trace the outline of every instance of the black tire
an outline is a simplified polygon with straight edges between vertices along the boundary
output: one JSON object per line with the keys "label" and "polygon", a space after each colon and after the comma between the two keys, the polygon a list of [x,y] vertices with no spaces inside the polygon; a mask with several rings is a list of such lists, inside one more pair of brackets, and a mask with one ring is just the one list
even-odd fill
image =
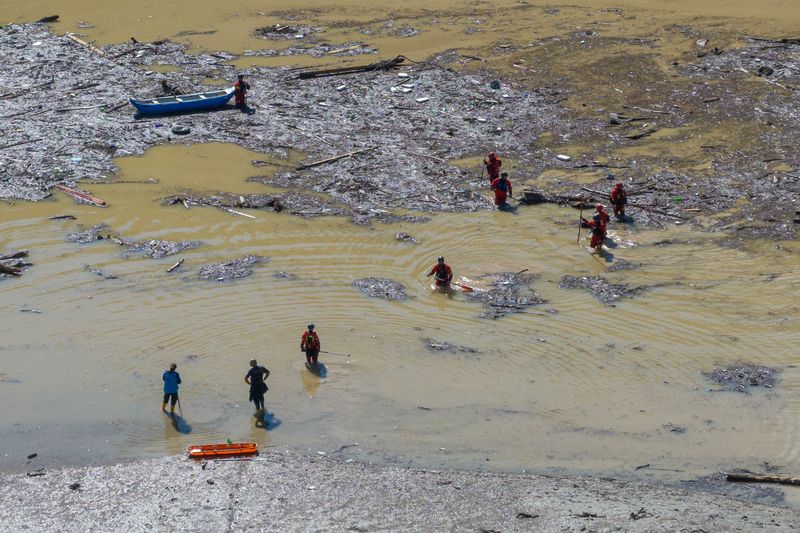
{"label": "black tire", "polygon": [[171,130],[173,134],[180,135],[186,135],[190,133],[190,129],[188,127],[179,125],[177,126],[173,126]]}

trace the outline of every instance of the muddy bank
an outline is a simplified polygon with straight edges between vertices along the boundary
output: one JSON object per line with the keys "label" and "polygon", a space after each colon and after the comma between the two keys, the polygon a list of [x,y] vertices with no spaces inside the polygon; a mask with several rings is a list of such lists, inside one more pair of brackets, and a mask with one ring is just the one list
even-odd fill
{"label": "muddy bank", "polygon": [[97,528],[107,531],[171,531],[175,528],[224,531],[299,530],[557,531],[598,530],[650,531],[763,529],[769,531],[794,530],[800,522],[800,513],[790,509],[762,505],[708,493],[610,479],[545,477],[536,475],[424,470],[370,466],[335,457],[309,457],[290,451],[271,450],[250,461],[200,462],[174,457],[101,467],[37,471],[33,477],[22,474],[2,476],[0,487],[0,522],[9,530],[48,531],[84,531]]}

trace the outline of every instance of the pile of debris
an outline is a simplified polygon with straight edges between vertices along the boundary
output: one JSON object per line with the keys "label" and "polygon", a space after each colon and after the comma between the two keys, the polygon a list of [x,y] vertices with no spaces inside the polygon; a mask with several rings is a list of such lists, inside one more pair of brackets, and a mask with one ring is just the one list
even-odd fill
{"label": "pile of debris", "polygon": [[248,276],[253,272],[252,267],[258,264],[268,262],[269,258],[260,256],[249,255],[226,262],[208,265],[201,268],[197,275],[198,279],[217,281],[223,281],[241,278]]}
{"label": "pile of debris", "polygon": [[21,276],[24,269],[32,265],[32,263],[22,260],[30,255],[28,250],[19,250],[17,251],[13,251],[0,255],[0,280],[13,276],[17,277]]}
{"label": "pile of debris", "polygon": [[[104,223],[102,223],[86,229],[79,229],[76,231],[69,233],[66,237],[66,241],[71,242],[79,243],[83,244],[104,239],[100,232],[109,229],[109,226]],[[84,226],[79,224],[77,228],[84,228]]]}
{"label": "pile of debris", "polygon": [[759,387],[772,388],[775,384],[777,380],[777,370],[774,368],[746,363],[742,363],[731,367],[722,367],[709,372],[703,373],[706,377],[720,384],[728,390],[739,392],[746,392],[752,387]]}
{"label": "pile of debris", "polygon": [[614,304],[624,297],[632,297],[642,290],[641,288],[631,288],[626,284],[613,284],[604,278],[597,276],[583,276],[579,277],[570,275],[564,275],[560,281],[559,287],[565,289],[572,289],[580,287],[584,288],[598,300],[608,306],[614,306]]}
{"label": "pile of debris", "polygon": [[502,272],[482,275],[480,279],[492,279],[490,289],[464,293],[467,300],[481,302],[487,309],[481,312],[480,317],[495,319],[511,313],[525,313],[527,308],[546,302],[534,290],[531,285],[535,277],[534,275],[509,272]]}
{"label": "pile of debris", "polygon": [[151,240],[147,241],[129,242],[125,244],[128,251],[136,253],[143,253],[150,258],[157,259],[179,253],[185,250],[195,248],[202,245],[202,241],[179,241],[157,240]]}
{"label": "pile of debris", "polygon": [[396,281],[386,278],[377,278],[370,277],[356,280],[352,283],[356,287],[364,294],[371,297],[389,300],[403,301],[407,299],[404,286]]}
{"label": "pile of debris", "polygon": [[446,341],[435,341],[429,338],[422,339],[429,350],[436,352],[440,351],[444,351],[452,353],[480,353],[479,349],[453,344]]}
{"label": "pile of debris", "polygon": [[256,37],[269,40],[287,40],[302,39],[309,35],[316,33],[321,32],[321,28],[304,25],[291,25],[273,24],[273,25],[257,28],[254,33]]}
{"label": "pile of debris", "polygon": [[377,54],[377,49],[360,42],[346,42],[348,43],[334,44],[319,43],[312,46],[293,46],[281,49],[246,50],[242,55],[250,57],[279,57],[305,55],[317,58],[321,58],[327,56],[335,56],[339,57],[369,54]]}

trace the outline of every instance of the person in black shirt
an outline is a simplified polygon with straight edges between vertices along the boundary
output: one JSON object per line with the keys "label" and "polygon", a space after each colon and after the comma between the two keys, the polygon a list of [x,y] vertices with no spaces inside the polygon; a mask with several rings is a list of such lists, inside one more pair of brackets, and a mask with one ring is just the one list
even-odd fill
{"label": "person in black shirt", "polygon": [[269,377],[270,371],[264,367],[258,365],[254,358],[250,363],[251,368],[247,373],[244,379],[246,383],[250,386],[250,394],[249,401],[254,402],[256,408],[259,413],[263,413],[264,409],[264,395],[268,388],[264,381]]}

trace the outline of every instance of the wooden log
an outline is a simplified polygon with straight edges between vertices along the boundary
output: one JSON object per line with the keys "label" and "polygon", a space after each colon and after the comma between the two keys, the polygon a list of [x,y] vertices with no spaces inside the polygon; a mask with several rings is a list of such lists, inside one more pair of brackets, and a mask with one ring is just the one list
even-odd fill
{"label": "wooden log", "polygon": [[181,265],[183,264],[184,260],[185,259],[181,259],[165,271],[168,273],[170,273],[172,272]]}
{"label": "wooden log", "polygon": [[655,128],[651,128],[649,129],[638,133],[627,135],[626,136],[627,139],[634,140],[638,140],[638,139],[646,137],[656,132],[658,130]]}
{"label": "wooden log", "polygon": [[0,274],[6,274],[19,277],[22,273],[19,269],[7,266],[1,263],[0,264]]}
{"label": "wooden log", "polygon": [[235,210],[227,207],[221,206],[216,206],[219,208],[224,211],[226,211],[236,216],[242,216],[247,217],[252,219],[256,219],[256,217],[252,215],[238,211]]}
{"label": "wooden log", "polygon": [[322,77],[374,71],[381,70],[387,70],[401,64],[406,58],[403,56],[398,56],[393,59],[378,62],[360,66],[343,67],[302,72],[298,74],[298,79],[309,79],[318,77]]}
{"label": "wooden log", "polygon": [[78,44],[85,47],[91,51],[98,54],[102,57],[105,57],[105,53],[101,50],[93,45],[79,38],[73,34],[67,33],[65,36],[69,39]]}
{"label": "wooden log", "polygon": [[296,166],[295,169],[299,171],[318,166],[325,164],[334,162],[344,158],[351,157],[358,154],[370,151],[375,149],[377,147],[371,147],[364,149],[350,152],[342,154],[325,159],[306,164]]}
{"label": "wooden log", "polygon": [[800,486],[800,478],[795,478],[775,476],[767,475],[739,473],[741,474],[727,474],[726,479],[729,482],[743,482],[766,483],[772,483],[789,485]]}
{"label": "wooden log", "polygon": [[29,251],[24,249],[25,250],[14,251],[16,252],[10,252],[4,255],[0,256],[0,261],[12,259],[18,259],[23,257],[27,257],[29,255]]}
{"label": "wooden log", "polygon": [[0,148],[1,149],[9,148],[17,146],[36,142],[43,140],[39,138],[40,139],[35,139],[24,141],[20,141],[4,145],[1,145]]}
{"label": "wooden log", "polygon": [[97,104],[99,105],[86,106],[67,108],[61,108],[55,109],[52,111],[59,112],[64,112],[80,110],[96,109],[97,108],[104,107],[108,104]]}
{"label": "wooden log", "polygon": [[72,189],[60,184],[56,184],[55,188],[70,195],[74,197],[101,207],[107,207],[107,203],[100,199],[92,196],[86,193]]}
{"label": "wooden log", "polygon": [[448,162],[444,159],[434,156],[427,154],[409,151],[410,154],[428,158],[437,161],[441,163],[446,163]]}

